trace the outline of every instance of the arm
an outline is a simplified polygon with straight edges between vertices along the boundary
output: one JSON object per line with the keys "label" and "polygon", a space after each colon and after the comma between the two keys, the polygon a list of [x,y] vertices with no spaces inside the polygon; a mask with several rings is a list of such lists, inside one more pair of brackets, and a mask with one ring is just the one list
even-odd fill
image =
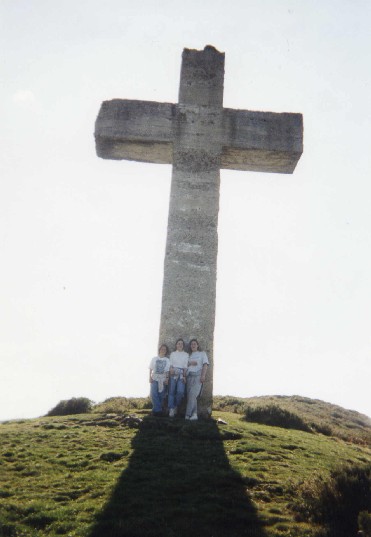
{"label": "arm", "polygon": [[183,382],[186,383],[187,371],[189,363],[189,355],[186,353],[185,367],[183,369]]}
{"label": "arm", "polygon": [[203,383],[205,382],[207,369],[209,364],[205,363],[202,368],[200,379],[200,382]]}
{"label": "arm", "polygon": [[164,384],[167,385],[169,384],[170,366],[169,364],[169,368],[165,370],[166,376],[166,380],[165,378]]}
{"label": "arm", "polygon": [[170,356],[170,363],[169,374],[170,376],[174,376],[174,368],[172,364],[172,359],[173,353],[171,353]]}
{"label": "arm", "polygon": [[154,370],[150,369],[149,378],[149,383],[152,383],[153,382],[152,375],[152,371]]}

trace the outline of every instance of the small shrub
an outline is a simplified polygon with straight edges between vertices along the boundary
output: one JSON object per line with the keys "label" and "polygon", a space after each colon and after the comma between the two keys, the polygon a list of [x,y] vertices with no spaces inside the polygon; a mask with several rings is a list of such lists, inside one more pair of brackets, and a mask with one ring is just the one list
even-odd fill
{"label": "small shrub", "polygon": [[55,517],[43,512],[33,513],[28,516],[25,520],[25,523],[30,526],[34,528],[42,530],[44,529],[55,520]]}
{"label": "small shrub", "polygon": [[364,537],[371,537],[371,513],[370,513],[366,511],[361,511],[358,516],[358,524],[360,531],[362,531]]}
{"label": "small shrub", "polygon": [[358,523],[363,524],[367,527],[367,513],[361,515],[361,511],[367,511],[371,504],[371,465],[365,466],[352,466],[332,471],[329,479],[325,481],[318,477],[309,480],[299,488],[296,503],[297,518],[321,524],[326,528],[329,537],[351,537],[357,535]]}
{"label": "small shrub", "polygon": [[288,429],[295,429],[310,432],[311,430],[309,426],[297,415],[282,408],[277,405],[271,404],[272,405],[258,406],[247,406],[245,410],[245,417],[246,421],[267,425],[280,427]]}
{"label": "small shrub", "polygon": [[240,414],[244,414],[244,408],[245,404],[244,399],[236,397],[228,396],[215,396],[213,399],[213,410],[231,412]]}
{"label": "small shrub", "polygon": [[0,521],[0,536],[3,537],[15,537],[17,536],[17,532],[16,525],[12,523],[8,523]]}
{"label": "small shrub", "polygon": [[124,455],[124,453],[108,452],[100,455],[100,459],[104,461],[110,462],[114,462],[120,460]]}
{"label": "small shrub", "polygon": [[146,398],[143,404],[143,409],[152,409],[152,402],[150,398]]}
{"label": "small shrub", "polygon": [[69,400],[63,400],[58,403],[55,407],[48,412],[47,416],[59,416],[79,414],[87,413],[91,412],[93,403],[90,399],[81,397],[79,398],[73,398]]}
{"label": "small shrub", "polygon": [[93,412],[98,413],[107,413],[124,414],[129,413],[133,410],[152,409],[152,403],[150,397],[142,398],[111,397],[107,399],[103,402],[98,404],[94,406]]}
{"label": "small shrub", "polygon": [[332,436],[333,432],[330,426],[324,423],[320,422],[316,423],[312,423],[311,426],[313,430],[317,432],[326,436]]}

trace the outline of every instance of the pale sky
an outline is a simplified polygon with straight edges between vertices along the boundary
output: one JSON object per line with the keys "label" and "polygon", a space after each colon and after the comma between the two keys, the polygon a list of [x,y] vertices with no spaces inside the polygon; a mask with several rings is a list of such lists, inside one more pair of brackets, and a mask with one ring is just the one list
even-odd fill
{"label": "pale sky", "polygon": [[182,48],[203,49],[207,43],[226,53],[224,107],[279,112],[301,112],[304,117],[304,152],[293,175],[221,171],[214,393],[246,397],[258,395],[300,395],[323,400],[371,415],[370,378],[371,334],[371,146],[371,2],[365,0],[107,0],[0,0],[1,83],[0,88],[0,365],[0,420],[41,416],[63,399],[85,396],[97,402],[113,396],[148,396],[148,366],[157,349],[171,166],[101,160],[95,155],[94,124],[102,100],[120,98],[177,102]]}

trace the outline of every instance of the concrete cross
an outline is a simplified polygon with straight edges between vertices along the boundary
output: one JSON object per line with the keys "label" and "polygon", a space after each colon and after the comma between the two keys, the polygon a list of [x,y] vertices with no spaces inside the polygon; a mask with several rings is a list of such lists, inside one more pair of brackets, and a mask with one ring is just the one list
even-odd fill
{"label": "concrete cross", "polygon": [[107,159],[123,159],[173,165],[164,271],[160,333],[159,340],[173,348],[176,338],[183,337],[186,341],[196,336],[209,357],[210,365],[198,412],[205,417],[211,414],[213,367],[213,338],[214,332],[218,237],[217,230],[219,202],[220,168],[249,171],[292,173],[302,153],[302,114],[258,112],[223,108],[224,53],[220,53],[213,47],[207,45],[203,51],[184,49],[183,53],[178,104],[116,99],[102,103],[95,127],[96,149],[98,156]]}

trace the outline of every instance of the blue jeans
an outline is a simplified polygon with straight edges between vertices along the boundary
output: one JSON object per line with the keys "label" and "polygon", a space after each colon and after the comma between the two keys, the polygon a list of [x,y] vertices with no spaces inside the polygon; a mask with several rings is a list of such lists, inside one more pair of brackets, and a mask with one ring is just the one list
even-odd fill
{"label": "blue jeans", "polygon": [[158,392],[158,381],[152,381],[151,385],[150,386],[150,396],[152,401],[153,407],[153,412],[161,412],[163,408],[163,401],[167,394],[167,389],[165,385],[162,392]]}
{"label": "blue jeans", "polygon": [[178,378],[170,377],[169,397],[168,402],[169,409],[173,409],[181,404],[184,396],[185,390],[185,384],[179,376]]}

